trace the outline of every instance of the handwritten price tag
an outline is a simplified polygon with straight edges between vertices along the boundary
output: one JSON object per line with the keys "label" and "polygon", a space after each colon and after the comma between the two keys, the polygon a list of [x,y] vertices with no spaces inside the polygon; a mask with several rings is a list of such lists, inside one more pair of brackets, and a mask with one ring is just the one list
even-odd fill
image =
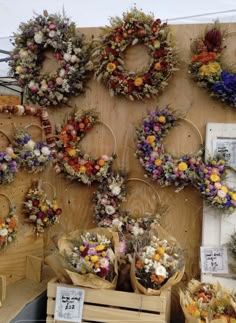
{"label": "handwritten price tag", "polygon": [[84,300],[84,290],[83,290],[79,288],[71,288],[60,286],[58,286],[56,292],[56,302],[55,307],[54,318],[55,320],[80,323],[82,322],[82,316]]}
{"label": "handwritten price tag", "polygon": [[227,248],[219,246],[220,247],[207,247],[203,246],[199,249],[201,249],[201,269],[202,273],[228,273],[228,263]]}

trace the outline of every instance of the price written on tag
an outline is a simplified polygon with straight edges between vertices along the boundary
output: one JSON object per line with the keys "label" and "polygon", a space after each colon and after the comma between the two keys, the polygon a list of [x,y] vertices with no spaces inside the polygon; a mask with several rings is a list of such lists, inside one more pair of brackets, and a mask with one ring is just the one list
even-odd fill
{"label": "price written on tag", "polygon": [[79,288],[72,288],[61,286],[57,286],[56,295],[56,299],[54,315],[54,319],[57,320],[61,321],[74,322],[78,323],[82,322],[82,318],[84,299],[84,290]]}
{"label": "price written on tag", "polygon": [[228,263],[227,248],[222,246],[216,247],[207,247],[203,246],[200,248],[201,254],[201,269],[202,273],[220,273],[225,274],[223,273],[228,273]]}

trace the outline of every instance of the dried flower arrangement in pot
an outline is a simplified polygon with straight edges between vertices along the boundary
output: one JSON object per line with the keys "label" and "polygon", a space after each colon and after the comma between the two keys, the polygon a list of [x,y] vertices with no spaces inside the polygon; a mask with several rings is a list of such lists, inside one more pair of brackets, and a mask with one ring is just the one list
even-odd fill
{"label": "dried flower arrangement in pot", "polygon": [[[115,156],[116,146],[116,139],[111,128],[104,123],[98,120],[98,113],[94,110],[89,110],[85,111],[79,110],[71,115],[70,114],[63,126],[58,126],[56,130],[56,141],[55,150],[56,150],[54,163],[56,172],[65,174],[70,180],[74,180],[88,185],[95,181],[100,181],[105,177],[106,177],[110,169]],[[114,139],[114,150],[111,156],[103,155],[97,158],[92,158],[87,154],[82,152],[80,146],[80,142],[93,127],[97,122],[100,122],[108,127]]]}
{"label": "dried flower arrangement in pot", "polygon": [[86,230],[79,230],[72,232],[67,235],[62,237],[58,242],[59,252],[63,260],[64,268],[71,279],[74,285],[76,285],[93,288],[115,289],[117,281],[118,268],[117,267],[117,259],[118,237],[116,233],[113,233],[106,229],[102,228],[98,228],[85,231]]}
{"label": "dried flower arrangement in pot", "polygon": [[42,128],[38,125],[34,124],[31,124],[24,128],[17,128],[15,133],[13,145],[19,166],[26,169],[30,172],[39,172],[44,170],[49,164],[52,159],[52,155],[51,150],[47,143],[42,140],[37,142],[33,140],[28,130],[29,127],[34,126],[38,126],[42,132]]}
{"label": "dried flower arrangement in pot", "polygon": [[[110,20],[111,25],[103,29],[103,34],[97,43],[93,53],[95,69],[95,76],[98,81],[102,81],[108,88],[112,96],[116,95],[120,95],[132,100],[137,99],[142,100],[158,94],[166,87],[168,79],[170,78],[176,69],[176,56],[174,50],[172,33],[167,23],[161,23],[161,19],[154,19],[153,14],[146,14],[134,7],[130,12],[123,13],[123,18],[115,17]],[[127,48],[137,44],[142,44],[147,47],[150,57],[150,61],[146,71],[138,73],[126,70],[123,54]]]}
{"label": "dried flower arrangement in pot", "polygon": [[[45,10],[43,15],[39,15],[25,23],[20,23],[19,30],[15,35],[14,49],[11,54],[11,60],[9,63],[12,75],[17,79],[20,86],[25,88],[27,97],[32,102],[44,106],[54,106],[68,101],[69,97],[78,95],[84,91],[84,84],[88,77],[89,73],[92,69],[92,64],[89,60],[89,45],[85,43],[84,35],[80,34],[76,29],[75,23],[71,22],[65,15],[49,14]],[[59,66],[56,72],[47,74],[40,74],[46,50],[51,50]]]}
{"label": "dried flower arrangement in pot", "polygon": [[5,184],[13,182],[15,176],[18,170],[17,160],[16,159],[16,155],[12,147],[11,146],[11,142],[7,135],[1,130],[0,129],[0,133],[4,135],[7,139],[10,145],[4,150],[6,151],[0,151],[0,184]]}
{"label": "dried flower arrangement in pot", "polygon": [[172,237],[158,224],[157,224],[145,235],[139,239],[136,244],[132,262],[130,275],[131,281],[134,291],[148,295],[160,295],[162,290],[178,283],[182,278],[185,267],[184,250],[180,248],[176,240]]}
{"label": "dried flower arrangement in pot", "polygon": [[[46,182],[38,181],[40,182],[34,182],[32,186],[29,190],[26,196],[24,204],[24,210],[27,217],[26,222],[34,225],[34,230],[37,236],[44,232],[45,229],[54,225],[58,223],[62,212],[62,209],[59,207],[55,189],[50,183]],[[46,184],[50,186],[53,191],[53,196],[52,200],[49,199],[46,192],[41,187]]]}
{"label": "dried flower arrangement in pot", "polygon": [[17,225],[18,219],[16,215],[16,209],[9,197],[6,194],[0,193],[0,196],[3,196],[8,200],[9,204],[9,212],[7,216],[5,217],[0,217],[0,249],[7,246],[7,245],[15,240],[17,233]]}
{"label": "dried flower arrangement in pot", "polygon": [[199,37],[193,42],[192,49],[192,60],[189,67],[189,71],[192,77],[197,83],[201,87],[207,89],[210,93],[210,95],[215,97],[229,105],[235,108],[236,106],[236,76],[235,72],[227,70],[222,63],[223,42],[225,34],[221,29],[219,23],[216,23],[212,26],[208,27],[203,36]]}

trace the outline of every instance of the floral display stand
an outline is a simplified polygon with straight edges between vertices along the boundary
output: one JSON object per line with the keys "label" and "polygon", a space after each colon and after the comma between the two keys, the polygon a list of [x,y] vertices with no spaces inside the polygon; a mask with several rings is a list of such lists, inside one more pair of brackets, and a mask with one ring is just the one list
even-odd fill
{"label": "floral display stand", "polygon": [[[149,296],[140,294],[123,292],[111,290],[83,288],[85,292],[85,297],[83,311],[82,322],[102,322],[107,323],[114,322],[119,323],[123,322],[130,323],[145,322],[166,323],[170,322],[170,302],[171,290],[169,289],[165,290],[160,296]],[[76,288],[76,286],[61,284],[57,283],[57,279],[53,278],[48,284],[47,295],[48,299],[47,304],[47,323],[58,322],[60,321],[54,321],[54,314],[56,291],[57,286],[63,286]],[[62,322],[66,323],[66,321]]]}

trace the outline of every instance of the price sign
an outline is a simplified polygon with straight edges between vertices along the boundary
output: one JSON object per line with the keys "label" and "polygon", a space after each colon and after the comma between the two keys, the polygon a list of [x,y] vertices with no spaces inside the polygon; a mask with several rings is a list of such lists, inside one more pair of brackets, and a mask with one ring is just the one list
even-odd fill
{"label": "price sign", "polygon": [[227,248],[221,246],[217,247],[207,247],[203,246],[200,248],[201,252],[201,269],[202,273],[228,273],[228,265]]}
{"label": "price sign", "polygon": [[62,286],[57,286],[56,295],[56,302],[55,307],[54,318],[55,320],[73,322],[79,323],[82,322],[82,317],[84,298],[84,290],[83,290],[79,288],[70,288]]}

